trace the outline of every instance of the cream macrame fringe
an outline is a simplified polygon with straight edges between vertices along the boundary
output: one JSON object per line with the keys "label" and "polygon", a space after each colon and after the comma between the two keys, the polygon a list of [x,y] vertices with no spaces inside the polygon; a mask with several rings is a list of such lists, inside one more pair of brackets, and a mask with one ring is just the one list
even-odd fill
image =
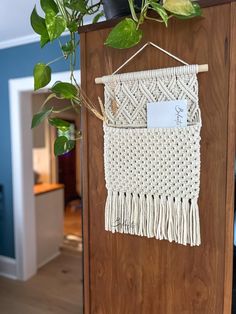
{"label": "cream macrame fringe", "polygon": [[156,239],[172,241],[185,245],[198,246],[201,244],[200,229],[198,204],[196,199],[189,200],[178,197],[173,198],[161,196],[128,193],[113,191],[108,191],[108,195],[106,203],[105,214],[105,229],[114,233],[117,232],[142,236],[146,236],[149,238],[155,237]]}

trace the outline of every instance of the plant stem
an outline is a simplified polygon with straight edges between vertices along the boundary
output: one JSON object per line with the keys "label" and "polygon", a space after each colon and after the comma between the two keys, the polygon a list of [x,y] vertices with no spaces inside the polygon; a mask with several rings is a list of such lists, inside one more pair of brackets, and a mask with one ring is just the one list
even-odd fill
{"label": "plant stem", "polygon": [[40,111],[42,111],[44,107],[50,99],[55,98],[56,98],[56,95],[54,94],[50,94],[43,103],[40,108]]}
{"label": "plant stem", "polygon": [[58,114],[59,113],[64,112],[71,109],[73,107],[70,105],[60,110],[52,110],[52,113]]}
{"label": "plant stem", "polygon": [[[98,12],[99,9],[102,4],[102,0],[100,0],[98,3],[94,4],[93,4],[89,7],[88,14],[93,14],[97,12]],[[96,7],[97,7],[94,12],[93,9]],[[92,12],[90,12],[91,9]]]}
{"label": "plant stem", "polygon": [[160,19],[153,18],[146,15],[145,14],[145,18],[149,20],[156,21],[157,22],[164,23],[164,21]]}
{"label": "plant stem", "polygon": [[47,66],[62,59],[63,58],[65,58],[64,54],[63,56],[61,56],[53,60],[46,64]]}
{"label": "plant stem", "polygon": [[65,8],[64,4],[63,3],[62,4],[60,0],[56,0],[56,3],[58,7],[61,14],[67,22],[69,21],[68,14],[68,13]]}

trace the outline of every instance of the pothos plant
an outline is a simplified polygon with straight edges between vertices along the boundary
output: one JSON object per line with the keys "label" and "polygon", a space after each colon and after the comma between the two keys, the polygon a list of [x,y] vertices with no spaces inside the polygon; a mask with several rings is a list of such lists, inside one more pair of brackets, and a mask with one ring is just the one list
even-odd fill
{"label": "pothos plant", "polygon": [[105,43],[105,44],[114,48],[123,49],[132,47],[138,44],[141,40],[143,36],[143,31],[139,28],[144,22],[146,20],[152,20],[152,21],[164,23],[167,28],[169,19],[174,17],[180,19],[187,19],[199,16],[201,15],[201,9],[197,1],[185,0],[164,0],[160,1],[154,0],[143,0],[140,8],[135,6],[134,0],[128,0],[131,13],[131,18],[126,18],[116,25],[109,35]]}
{"label": "pothos plant", "polygon": [[[99,100],[101,111],[98,111],[94,105],[85,94],[77,82],[74,73],[76,66],[76,57],[79,44],[79,39],[77,35],[78,28],[83,25],[85,15],[94,15],[93,23],[96,23],[103,15],[101,8],[102,4],[102,0],[93,1],[85,0],[40,0],[40,4],[45,16],[43,17],[39,16],[35,7],[31,15],[31,25],[35,32],[40,35],[40,43],[41,49],[50,42],[58,40],[61,54],[58,58],[48,63],[39,63],[34,66],[34,87],[35,91],[45,87],[51,82],[51,64],[61,59],[69,60],[70,74],[70,83],[66,82],[56,82],[50,90],[50,94],[42,105],[40,111],[33,116],[32,123],[32,128],[36,127],[46,119],[50,125],[60,130],[60,136],[57,137],[54,144],[54,151],[55,155],[61,155],[73,149],[75,145],[75,141],[81,138],[81,134],[79,130],[72,139],[67,135],[70,127],[70,123],[57,117],[58,113],[72,109],[79,114],[82,106],[86,107],[90,111],[98,118],[105,121],[105,114],[101,100]],[[161,1],[153,0],[142,0],[141,7],[137,8],[134,3],[134,0],[127,0],[131,11],[131,17],[124,19],[113,28],[105,42],[105,45],[115,48],[122,49],[133,47],[139,43],[143,37],[143,33],[140,27],[146,19],[164,23],[167,27],[169,19],[174,17],[182,19],[192,18],[201,15],[201,10],[199,5],[196,1],[186,0],[165,0]],[[68,106],[58,111],[56,107],[51,105],[51,100],[55,98],[61,100],[68,100]],[[66,43],[62,44],[61,35],[68,30],[70,39]],[[154,14],[150,14],[153,10]]]}

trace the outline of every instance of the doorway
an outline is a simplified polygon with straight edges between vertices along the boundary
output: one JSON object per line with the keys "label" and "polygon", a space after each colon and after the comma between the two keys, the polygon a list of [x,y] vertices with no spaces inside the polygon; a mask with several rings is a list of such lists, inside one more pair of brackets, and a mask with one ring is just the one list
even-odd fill
{"label": "doorway", "polygon": [[[13,185],[14,226],[15,236],[16,273],[19,280],[26,281],[37,273],[37,253],[36,244],[37,240],[36,229],[36,211],[33,193],[34,182],[32,148],[32,132],[30,126],[32,117],[31,102],[31,97],[33,90],[33,77],[9,80],[11,127],[12,153]],[[68,81],[69,73],[65,72],[52,75],[52,81]],[[76,76],[80,79],[80,71],[76,71]],[[52,169],[51,179],[56,176]],[[49,160],[52,163],[53,158]],[[65,210],[63,203],[63,211]]]}
{"label": "doorway", "polygon": [[[72,109],[64,110],[69,105],[67,100],[61,100],[55,99],[48,103],[49,108],[51,106],[62,112],[57,113],[56,117],[68,122],[71,127],[67,130],[56,129],[45,121],[39,126],[32,130],[33,134],[33,164],[34,172],[38,179],[36,188],[40,190],[45,187],[49,189],[58,190],[53,192],[56,196],[53,202],[57,202],[54,207],[60,208],[61,216],[63,210],[64,234],[64,238],[60,245],[61,248],[82,252],[82,172],[81,143],[78,139],[75,146],[71,151],[56,158],[54,155],[54,143],[57,137],[64,136],[73,141],[81,127],[80,116]],[[32,110],[34,115],[40,110],[41,104],[43,104],[49,95],[48,91],[43,93],[37,93],[32,95]],[[59,217],[59,211],[54,209],[54,213],[51,216],[56,218],[54,224],[52,219],[51,228],[61,229],[55,223],[60,221]],[[63,201],[57,203],[61,197],[59,189],[63,190]],[[47,216],[53,209],[48,208]],[[52,256],[56,254],[56,250],[54,248],[54,254],[51,253]],[[35,216],[39,220],[41,217]],[[48,216],[48,225],[50,221]],[[57,242],[62,240],[58,238]],[[36,215],[38,211],[36,207]],[[38,233],[37,237],[41,237]],[[36,201],[39,199],[36,196]]]}

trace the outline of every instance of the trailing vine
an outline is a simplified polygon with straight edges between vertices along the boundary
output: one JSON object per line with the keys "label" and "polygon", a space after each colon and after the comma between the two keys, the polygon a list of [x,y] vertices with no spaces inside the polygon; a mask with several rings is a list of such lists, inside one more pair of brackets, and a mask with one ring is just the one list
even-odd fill
{"label": "trailing vine", "polygon": [[[47,63],[39,63],[34,66],[34,89],[35,91],[45,87],[50,83],[52,71],[50,65],[62,59],[69,60],[70,76],[70,82],[57,82],[50,88],[51,93],[41,107],[41,110],[33,116],[32,123],[32,128],[36,127],[47,118],[49,124],[61,131],[62,135],[58,136],[54,144],[54,151],[55,155],[61,155],[73,149],[75,145],[76,140],[81,138],[81,134],[79,130],[72,139],[66,135],[70,127],[70,123],[56,117],[57,114],[71,109],[80,114],[83,105],[98,118],[103,121],[105,120],[105,112],[101,101],[99,98],[100,112],[94,105],[86,95],[79,85],[74,74],[77,62],[77,53],[80,42],[77,32],[79,27],[83,26],[85,15],[93,15],[93,23],[97,23],[103,15],[102,6],[102,0],[40,0],[40,4],[45,16],[43,17],[39,16],[35,6],[31,15],[31,25],[35,32],[40,35],[40,43],[41,49],[50,42],[58,40],[61,52],[61,56]],[[140,27],[146,19],[164,23],[167,27],[169,19],[174,17],[182,19],[192,18],[201,15],[201,9],[197,2],[189,0],[165,0],[161,1],[153,0],[143,0],[140,8],[136,7],[134,0],[128,0],[131,13],[131,17],[126,18],[116,25],[107,38],[105,44],[114,48],[123,49],[137,45],[143,37],[143,33]],[[55,107],[50,105],[49,101],[55,98],[60,100],[64,99],[68,100],[69,105],[59,110]],[[60,39],[66,30],[69,34],[69,39],[64,45]],[[154,16],[149,13],[154,11]]]}

